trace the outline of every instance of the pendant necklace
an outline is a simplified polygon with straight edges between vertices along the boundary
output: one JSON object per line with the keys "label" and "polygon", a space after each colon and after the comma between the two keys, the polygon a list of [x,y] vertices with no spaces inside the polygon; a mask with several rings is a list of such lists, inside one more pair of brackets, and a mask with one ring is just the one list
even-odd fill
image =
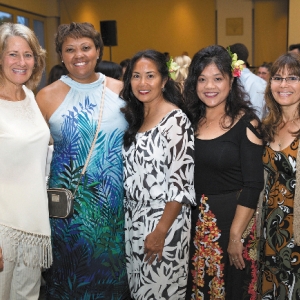
{"label": "pendant necklace", "polygon": [[[294,118],[285,122],[284,123],[283,127],[281,128],[285,127],[286,124],[290,122],[291,122],[295,125],[296,125],[294,121],[299,119],[299,117],[295,118]],[[281,149],[282,143],[280,139],[279,140],[278,144],[280,151]]]}
{"label": "pendant necklace", "polygon": [[208,123],[207,124],[207,120],[206,118],[205,124],[205,128],[208,128],[213,121],[211,121]]}
{"label": "pendant necklace", "polygon": [[209,122],[207,122],[207,118],[205,116],[205,121],[204,125],[206,129],[209,128],[209,127],[212,123],[218,119],[220,123],[220,119],[217,117],[212,120]]}

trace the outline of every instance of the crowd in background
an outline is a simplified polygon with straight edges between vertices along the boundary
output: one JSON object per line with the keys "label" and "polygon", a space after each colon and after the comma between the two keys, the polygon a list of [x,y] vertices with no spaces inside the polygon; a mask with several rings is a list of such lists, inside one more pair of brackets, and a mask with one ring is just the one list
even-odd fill
{"label": "crowd in background", "polygon": [[[119,63],[102,60],[104,45],[100,34],[91,23],[72,23],[59,25],[54,41],[61,63],[51,67],[46,86],[34,94],[45,67],[45,52],[32,31],[24,25],[4,23],[0,28],[0,299],[38,299],[42,277],[45,285],[47,299],[99,299],[140,300],[149,299],[192,300],[222,299],[227,300],[299,299],[300,281],[300,195],[299,167],[300,107],[300,44],[290,45],[289,49],[273,62],[264,62],[253,70],[248,61],[249,51],[242,42],[224,46],[210,44],[190,57],[186,51],[176,56],[150,49],[140,51]],[[70,217],[49,217],[47,187],[68,189],[73,193],[74,207]]]}

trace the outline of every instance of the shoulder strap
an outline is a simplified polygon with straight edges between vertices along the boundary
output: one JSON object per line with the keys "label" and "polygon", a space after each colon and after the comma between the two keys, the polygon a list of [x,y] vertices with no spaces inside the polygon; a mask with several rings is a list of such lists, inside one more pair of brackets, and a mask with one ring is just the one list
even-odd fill
{"label": "shoulder strap", "polygon": [[257,138],[262,139],[262,135],[258,132],[256,128],[252,125],[250,121],[246,121],[246,127],[251,130],[251,131]]}
{"label": "shoulder strap", "polygon": [[84,166],[81,172],[80,177],[78,181],[77,185],[73,193],[73,197],[74,197],[77,191],[82,178],[85,173],[95,145],[100,128],[103,112],[104,103],[104,99],[106,87],[106,78],[105,76],[103,83],[103,89],[102,94],[100,107],[99,111],[99,115],[97,127],[91,147],[89,152]]}

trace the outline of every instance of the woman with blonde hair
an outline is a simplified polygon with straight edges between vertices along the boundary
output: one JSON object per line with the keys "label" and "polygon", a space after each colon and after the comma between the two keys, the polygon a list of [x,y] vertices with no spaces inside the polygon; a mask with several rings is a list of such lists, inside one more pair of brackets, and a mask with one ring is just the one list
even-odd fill
{"label": "woman with blonde hair", "polygon": [[0,274],[0,299],[38,299],[41,279],[41,269],[50,267],[52,260],[48,206],[46,188],[45,175],[47,150],[50,134],[47,125],[37,105],[32,89],[36,88],[41,78],[45,65],[45,51],[40,45],[33,31],[21,24],[4,23],[0,27],[0,160]]}
{"label": "woman with blonde hair", "polygon": [[183,86],[184,82],[188,75],[188,69],[191,62],[191,58],[188,56],[186,55],[183,55],[175,57],[174,61],[176,62],[179,67],[176,71],[175,76],[175,81],[180,83],[183,88]]}

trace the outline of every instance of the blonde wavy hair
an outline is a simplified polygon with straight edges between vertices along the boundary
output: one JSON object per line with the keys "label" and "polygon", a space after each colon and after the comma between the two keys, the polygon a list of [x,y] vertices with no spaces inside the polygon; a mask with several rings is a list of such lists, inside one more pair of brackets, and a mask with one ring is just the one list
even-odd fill
{"label": "blonde wavy hair", "polygon": [[175,81],[181,83],[183,83],[187,77],[188,75],[188,69],[190,65],[191,61],[191,59],[189,56],[185,55],[181,55],[174,58],[174,60],[178,65],[180,68],[176,71],[175,76]]}
{"label": "blonde wavy hair", "polygon": [[[30,77],[26,83],[24,83],[29,89],[33,89],[37,87],[41,79],[46,64],[45,60],[46,56],[46,51],[41,47],[37,38],[34,32],[26,26],[21,24],[7,23],[3,23],[0,27],[0,60],[2,60],[3,54],[6,48],[7,44],[7,40],[11,37],[17,36],[22,38],[26,40],[33,53],[35,62],[33,71]],[[0,64],[0,85],[4,80],[4,76],[2,67]]]}

